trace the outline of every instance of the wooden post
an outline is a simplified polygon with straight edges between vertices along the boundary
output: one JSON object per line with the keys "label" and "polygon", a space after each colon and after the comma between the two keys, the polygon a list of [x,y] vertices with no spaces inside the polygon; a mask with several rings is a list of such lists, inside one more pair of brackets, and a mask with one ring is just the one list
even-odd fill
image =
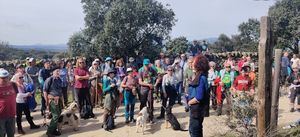
{"label": "wooden post", "polygon": [[273,131],[277,129],[278,119],[278,110],[279,102],[278,104],[279,98],[279,82],[281,67],[281,60],[282,50],[280,49],[275,49],[275,66],[274,75],[272,81],[273,81],[272,86],[272,100],[271,117],[271,130]]}
{"label": "wooden post", "polygon": [[271,25],[270,18],[266,16],[262,16],[264,17],[261,17],[260,32],[260,40],[258,49],[259,57],[259,61],[258,88],[258,102],[257,115],[258,121],[257,123],[258,137],[262,137],[266,136],[269,130],[270,126],[271,104],[271,74],[272,76],[271,69],[271,65],[273,42],[272,43]]}

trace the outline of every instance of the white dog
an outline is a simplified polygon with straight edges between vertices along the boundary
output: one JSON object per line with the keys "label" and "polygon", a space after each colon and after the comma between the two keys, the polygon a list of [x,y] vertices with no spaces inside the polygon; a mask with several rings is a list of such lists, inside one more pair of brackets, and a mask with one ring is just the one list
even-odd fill
{"label": "white dog", "polygon": [[61,133],[62,127],[63,125],[68,124],[70,126],[72,126],[74,131],[77,131],[78,129],[79,123],[79,119],[77,115],[75,114],[78,109],[78,106],[76,102],[72,102],[74,103],[71,103],[69,107],[62,112],[58,120],[58,131],[60,131]]}
{"label": "white dog", "polygon": [[137,129],[136,130],[137,134],[139,132],[139,128],[142,127],[142,132],[144,135],[144,129],[147,128],[146,122],[148,117],[149,116],[147,107],[144,107],[138,114],[138,116],[136,122]]}

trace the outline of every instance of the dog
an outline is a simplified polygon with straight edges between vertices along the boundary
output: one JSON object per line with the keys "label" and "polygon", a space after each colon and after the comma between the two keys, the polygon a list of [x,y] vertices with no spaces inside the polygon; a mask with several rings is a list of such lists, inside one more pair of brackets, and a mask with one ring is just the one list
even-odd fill
{"label": "dog", "polygon": [[148,109],[149,108],[145,107],[138,113],[138,116],[136,122],[136,128],[137,126],[136,130],[137,134],[139,132],[139,128],[142,128],[142,132],[144,135],[144,129],[147,128],[147,119],[149,115],[148,113]]}
{"label": "dog", "polygon": [[171,109],[172,108],[168,107],[164,109],[166,110],[166,115],[167,116],[165,120],[165,124],[167,129],[168,127],[168,123],[170,123],[173,129],[177,131],[189,131],[187,130],[182,129],[177,119],[173,113],[172,114]]}
{"label": "dog", "polygon": [[79,119],[77,115],[75,114],[78,109],[78,104],[76,102],[72,102],[74,103],[71,103],[69,107],[62,112],[58,119],[58,131],[61,132],[62,128],[62,126],[68,124],[70,126],[72,126],[74,131],[78,131],[79,121]]}

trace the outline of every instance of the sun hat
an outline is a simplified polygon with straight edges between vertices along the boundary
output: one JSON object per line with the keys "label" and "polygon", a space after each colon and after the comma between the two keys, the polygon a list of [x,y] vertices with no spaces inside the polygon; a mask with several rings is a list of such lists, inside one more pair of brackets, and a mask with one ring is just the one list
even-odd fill
{"label": "sun hat", "polygon": [[0,68],[0,78],[5,78],[9,76],[9,72],[6,70],[2,68]]}

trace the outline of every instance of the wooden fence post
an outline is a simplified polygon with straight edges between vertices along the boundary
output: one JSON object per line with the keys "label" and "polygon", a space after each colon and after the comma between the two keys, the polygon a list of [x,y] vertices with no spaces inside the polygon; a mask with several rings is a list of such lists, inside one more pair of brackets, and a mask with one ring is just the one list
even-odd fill
{"label": "wooden fence post", "polygon": [[271,117],[271,130],[273,131],[277,129],[278,119],[278,110],[279,102],[278,104],[279,98],[279,82],[281,67],[281,63],[282,49],[275,49],[275,66],[274,75],[272,81],[273,81],[272,86],[272,100]]}
{"label": "wooden fence post", "polygon": [[258,120],[257,125],[258,137],[262,137],[267,136],[270,127],[271,105],[271,77],[272,73],[271,69],[272,61],[271,63],[272,57],[272,52],[273,46],[271,30],[271,25],[270,18],[266,16],[262,16],[264,17],[261,17],[260,32],[260,40],[258,49],[259,57],[259,61],[258,88],[258,101],[257,116]]}

